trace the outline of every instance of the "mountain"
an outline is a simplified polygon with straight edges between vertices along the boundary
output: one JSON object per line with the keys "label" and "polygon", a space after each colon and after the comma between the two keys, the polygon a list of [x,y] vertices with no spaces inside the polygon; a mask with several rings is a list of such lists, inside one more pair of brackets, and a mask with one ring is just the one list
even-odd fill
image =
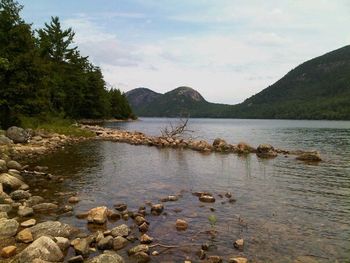
{"label": "mountain", "polygon": [[346,46],[310,60],[298,66],[272,85],[241,103],[236,105],[228,105],[211,103],[207,101],[196,91],[188,87],[180,87],[164,94],[159,94],[147,89],[146,94],[142,97],[151,99],[137,100],[139,103],[134,104],[135,98],[140,97],[136,89],[129,92],[126,95],[136,114],[142,116],[174,117],[184,115],[189,115],[193,117],[249,118],[276,119],[343,119],[350,120],[350,46]]}
{"label": "mountain", "polygon": [[176,117],[181,116],[202,117],[215,117],[217,113],[221,111],[221,109],[229,105],[217,104],[207,102],[199,92],[189,87],[179,87],[164,94],[156,93],[148,89],[140,88],[132,90],[126,93],[126,96],[134,111],[138,116],[159,117]]}
{"label": "mountain", "polygon": [[137,108],[147,104],[151,102],[155,99],[162,95],[163,94],[158,93],[146,88],[136,88],[125,93],[131,107],[133,108]]}

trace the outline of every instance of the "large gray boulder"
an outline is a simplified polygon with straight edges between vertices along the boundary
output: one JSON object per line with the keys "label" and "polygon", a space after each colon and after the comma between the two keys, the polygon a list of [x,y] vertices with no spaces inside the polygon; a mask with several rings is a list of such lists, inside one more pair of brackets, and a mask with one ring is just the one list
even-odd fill
{"label": "large gray boulder", "polygon": [[15,257],[11,262],[12,263],[22,263],[33,262],[34,259],[39,259],[50,262],[58,262],[63,261],[64,257],[64,256],[59,247],[51,238],[46,236],[42,236],[36,240],[30,245]]}
{"label": "large gray boulder", "polygon": [[62,237],[69,238],[76,234],[79,230],[67,224],[59,222],[60,221],[45,221],[47,222],[40,223],[30,228],[31,231],[33,235],[34,239],[36,239],[42,236]]}
{"label": "large gray boulder", "polygon": [[16,235],[19,224],[18,223],[16,220],[12,219],[1,218],[0,221],[0,240],[3,239],[15,236]]}
{"label": "large gray boulder", "polygon": [[6,132],[6,136],[10,139],[15,143],[26,143],[29,139],[29,135],[27,131],[26,131],[22,128],[21,128],[15,126],[11,126]]}
{"label": "large gray boulder", "polygon": [[104,253],[98,256],[92,258],[86,261],[88,263],[123,263],[125,262],[123,258],[119,255],[116,253],[112,251],[105,251]]}

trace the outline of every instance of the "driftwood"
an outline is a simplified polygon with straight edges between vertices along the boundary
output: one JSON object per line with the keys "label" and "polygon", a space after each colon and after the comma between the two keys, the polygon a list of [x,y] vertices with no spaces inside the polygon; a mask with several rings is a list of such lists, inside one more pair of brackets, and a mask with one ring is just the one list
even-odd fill
{"label": "driftwood", "polygon": [[162,137],[171,138],[182,138],[188,136],[189,134],[194,132],[193,130],[189,130],[187,127],[188,122],[189,118],[183,119],[182,118],[177,122],[179,123],[172,124],[174,123],[169,123],[169,125],[161,129],[161,133]]}

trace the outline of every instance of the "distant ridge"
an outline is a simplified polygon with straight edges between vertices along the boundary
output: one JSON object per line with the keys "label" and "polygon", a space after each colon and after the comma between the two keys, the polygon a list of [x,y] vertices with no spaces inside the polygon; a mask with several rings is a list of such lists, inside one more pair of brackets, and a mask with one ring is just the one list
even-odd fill
{"label": "distant ridge", "polygon": [[247,99],[241,104],[233,105],[217,104],[206,101],[201,94],[189,87],[180,87],[168,92],[164,94],[160,94],[148,89],[142,88],[132,90],[126,93],[126,95],[135,113],[139,116],[168,117],[176,117],[186,114],[192,117],[236,118],[287,119],[337,119],[350,120],[350,46],[346,46],[310,60],[296,67],[275,83],[253,96]]}

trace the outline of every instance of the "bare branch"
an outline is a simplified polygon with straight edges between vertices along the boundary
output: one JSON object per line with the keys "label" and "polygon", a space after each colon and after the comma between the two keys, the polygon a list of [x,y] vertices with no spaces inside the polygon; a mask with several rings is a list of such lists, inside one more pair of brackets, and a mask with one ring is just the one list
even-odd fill
{"label": "bare branch", "polygon": [[195,131],[187,129],[187,126],[189,118],[188,117],[185,119],[181,118],[177,123],[171,123],[165,127],[161,129],[161,133],[162,137],[177,139],[187,137],[191,137],[188,135],[192,133]]}

